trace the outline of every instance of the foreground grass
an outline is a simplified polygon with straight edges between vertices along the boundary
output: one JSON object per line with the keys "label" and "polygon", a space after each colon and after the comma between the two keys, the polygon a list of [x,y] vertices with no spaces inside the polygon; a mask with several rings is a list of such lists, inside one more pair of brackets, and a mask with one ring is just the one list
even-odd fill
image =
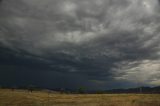
{"label": "foreground grass", "polygon": [[27,91],[17,90],[15,91],[0,89],[0,106],[160,106],[160,95],[156,94],[86,94],[82,95],[78,94],[60,94],[56,93],[38,92],[33,92],[31,93]]}

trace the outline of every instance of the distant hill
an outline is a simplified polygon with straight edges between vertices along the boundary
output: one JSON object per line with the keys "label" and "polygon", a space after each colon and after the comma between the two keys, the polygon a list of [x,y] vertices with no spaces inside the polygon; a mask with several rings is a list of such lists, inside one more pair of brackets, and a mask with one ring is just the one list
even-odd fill
{"label": "distant hill", "polygon": [[109,93],[160,93],[160,86],[156,86],[158,87],[141,87],[135,88],[121,89],[117,89],[107,90],[104,92]]}
{"label": "distant hill", "polygon": [[103,90],[103,91],[101,90],[93,91],[85,89],[76,89],[60,88],[52,88],[54,89],[46,88],[38,87],[31,85],[29,86],[14,87],[6,86],[1,87],[3,86],[0,87],[0,88],[9,89],[20,89],[32,91],[48,91],[52,92],[52,91],[56,92],[67,93],[78,93],[83,94],[81,93],[88,94],[93,94],[97,93],[104,94],[112,94],[127,93],[140,93],[147,94],[151,94],[155,93],[156,94],[160,94],[160,86],[154,87],[139,87],[135,88],[121,89],[117,89]]}

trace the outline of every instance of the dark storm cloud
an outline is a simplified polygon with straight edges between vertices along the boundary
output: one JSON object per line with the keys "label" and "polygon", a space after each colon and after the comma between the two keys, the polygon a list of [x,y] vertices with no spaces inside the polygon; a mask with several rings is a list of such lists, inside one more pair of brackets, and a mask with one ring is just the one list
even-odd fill
{"label": "dark storm cloud", "polygon": [[[57,72],[59,72],[64,76],[68,73],[72,78],[67,77],[70,83],[74,76],[79,76],[77,82],[79,83],[84,81],[83,78],[89,82],[103,87],[108,85],[112,86],[116,83],[133,83],[138,82],[132,79],[136,76],[139,81],[143,76],[143,80],[140,83],[148,85],[158,85],[160,82],[160,77],[155,74],[159,74],[159,68],[160,46],[159,42],[160,38],[160,26],[159,22],[160,14],[159,16],[160,9],[158,0],[109,0],[88,0],[36,0],[19,0],[13,1],[9,0],[1,1],[0,11],[1,9],[0,18],[0,41],[1,47],[2,47],[15,52],[11,52],[12,55],[18,55],[21,60],[17,60],[17,57],[10,62],[6,58],[0,63],[4,65],[9,63],[14,64],[18,67],[18,65],[25,64],[24,67],[31,67],[33,71],[35,71],[34,66],[38,70]],[[150,65],[152,71],[145,76],[142,74],[149,71],[146,65]],[[1,57],[6,56],[1,51]],[[125,87],[129,84],[124,84]],[[14,61],[21,61],[17,63]]]}

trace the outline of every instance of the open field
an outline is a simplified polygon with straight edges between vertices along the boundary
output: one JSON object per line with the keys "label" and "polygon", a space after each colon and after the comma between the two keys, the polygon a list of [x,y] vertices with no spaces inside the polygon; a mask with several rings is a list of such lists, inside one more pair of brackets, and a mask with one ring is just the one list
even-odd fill
{"label": "open field", "polygon": [[83,94],[85,95],[77,94],[62,94],[56,93],[38,92],[32,92],[32,93],[27,91],[17,90],[13,91],[5,89],[1,89],[0,92],[0,106],[160,106],[160,95],[156,94]]}

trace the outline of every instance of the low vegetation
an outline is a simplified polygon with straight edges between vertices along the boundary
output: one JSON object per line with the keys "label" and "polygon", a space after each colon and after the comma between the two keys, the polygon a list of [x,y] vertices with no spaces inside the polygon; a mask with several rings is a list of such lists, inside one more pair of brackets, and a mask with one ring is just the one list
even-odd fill
{"label": "low vegetation", "polygon": [[57,92],[43,91],[35,91],[31,92],[26,90],[20,90],[4,89],[0,89],[0,106],[160,106],[160,94],[61,94]]}

